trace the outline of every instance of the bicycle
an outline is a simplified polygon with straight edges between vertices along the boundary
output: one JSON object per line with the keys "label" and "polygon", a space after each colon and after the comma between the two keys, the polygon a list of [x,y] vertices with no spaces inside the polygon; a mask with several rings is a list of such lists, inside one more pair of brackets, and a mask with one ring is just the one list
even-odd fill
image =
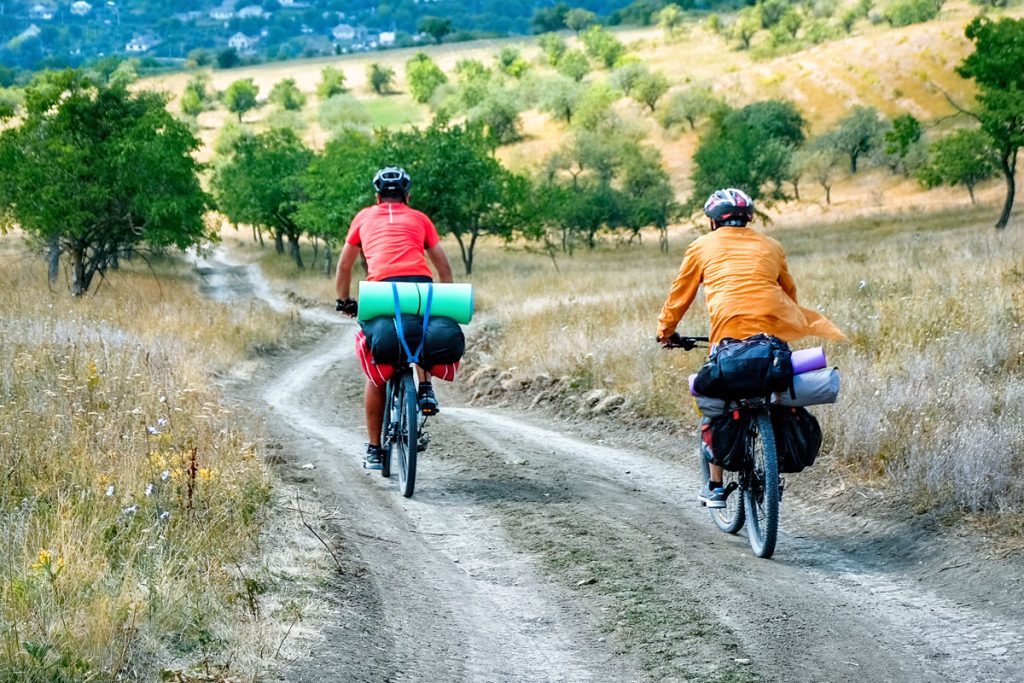
{"label": "bicycle", "polygon": [[[723,484],[728,494],[725,508],[708,508],[709,516],[721,531],[735,535],[746,525],[751,548],[757,557],[767,559],[773,555],[777,540],[779,512],[784,483],[779,478],[776,442],[771,420],[769,398],[747,398],[737,401],[735,410],[749,411],[752,415],[745,437],[747,460],[747,467],[738,471],[723,470]],[[708,348],[709,337],[684,337],[674,334],[664,347],[681,349]],[[707,484],[710,477],[706,443],[701,438],[698,452],[702,473],[702,484]],[[736,491],[740,493],[740,502],[731,494]]]}
{"label": "bicycle", "polygon": [[417,456],[429,444],[429,436],[424,429],[428,418],[420,413],[417,392],[416,368],[412,362],[402,362],[396,369],[386,386],[385,417],[381,432],[382,467],[381,473],[384,478],[391,478],[392,451],[397,444],[397,467],[400,491],[404,497],[412,497],[415,488]]}

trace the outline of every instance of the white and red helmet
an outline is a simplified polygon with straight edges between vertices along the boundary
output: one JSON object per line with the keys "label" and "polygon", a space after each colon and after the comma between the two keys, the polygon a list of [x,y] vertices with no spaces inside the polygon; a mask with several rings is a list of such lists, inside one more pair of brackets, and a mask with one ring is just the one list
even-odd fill
{"label": "white and red helmet", "polygon": [[733,188],[719,189],[712,193],[704,205],[704,213],[712,219],[717,225],[730,226],[744,226],[752,220],[754,215],[754,203],[750,196],[738,189]]}

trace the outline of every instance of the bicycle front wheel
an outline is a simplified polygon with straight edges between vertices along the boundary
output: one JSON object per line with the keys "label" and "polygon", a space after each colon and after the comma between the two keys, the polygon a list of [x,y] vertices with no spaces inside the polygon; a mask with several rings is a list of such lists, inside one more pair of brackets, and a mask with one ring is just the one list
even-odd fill
{"label": "bicycle front wheel", "polygon": [[766,412],[758,415],[752,427],[749,444],[752,463],[744,493],[745,510],[749,540],[755,555],[761,558],[770,558],[775,550],[778,528],[780,494],[776,444],[769,414]]}
{"label": "bicycle front wheel", "polygon": [[385,478],[390,478],[395,427],[395,422],[393,418],[397,413],[395,403],[395,383],[389,381],[386,386],[385,412],[382,423],[381,434],[382,464],[381,475]]}
{"label": "bicycle front wheel", "polygon": [[396,390],[398,394],[398,407],[399,413],[397,441],[398,468],[400,489],[403,497],[409,497],[413,495],[415,483],[418,437],[418,404],[416,388],[413,371],[404,374]]}
{"label": "bicycle front wheel", "polygon": [[[725,508],[708,508],[709,515],[718,528],[725,533],[736,534],[741,530],[745,522],[745,514],[743,498],[739,491],[735,490],[738,486],[738,476],[736,472],[723,471],[723,486],[729,487],[734,481],[737,485],[727,499],[727,504]],[[705,454],[704,445],[698,447],[698,454],[702,471],[702,483],[706,485],[710,477],[709,464]]]}

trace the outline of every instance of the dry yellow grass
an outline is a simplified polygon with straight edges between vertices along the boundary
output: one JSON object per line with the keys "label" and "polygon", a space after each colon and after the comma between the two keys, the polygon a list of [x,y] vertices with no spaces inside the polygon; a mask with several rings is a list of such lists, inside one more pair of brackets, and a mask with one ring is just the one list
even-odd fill
{"label": "dry yellow grass", "polygon": [[234,309],[199,298],[183,267],[157,264],[158,280],[137,263],[127,263],[94,293],[75,301],[64,291],[48,291],[44,260],[24,249],[18,234],[0,238],[0,310],[0,498],[0,679],[25,682],[111,680],[128,674],[136,680],[158,680],[161,669],[186,670],[205,665],[250,675],[261,668],[256,612],[247,609],[264,589],[248,581],[260,531],[270,500],[270,488],[254,449],[210,382],[211,373],[229,367],[250,354],[253,346],[279,343],[290,322],[262,309]]}

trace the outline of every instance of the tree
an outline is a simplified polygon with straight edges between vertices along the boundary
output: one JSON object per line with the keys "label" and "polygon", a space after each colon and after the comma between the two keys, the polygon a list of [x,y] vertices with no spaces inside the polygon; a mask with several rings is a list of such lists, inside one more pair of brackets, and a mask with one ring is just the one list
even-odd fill
{"label": "tree", "polygon": [[562,121],[567,124],[571,124],[580,100],[583,89],[581,85],[572,79],[561,75],[557,75],[546,79],[540,83],[539,100],[539,108],[543,111],[550,114],[557,120]]}
{"label": "tree", "polygon": [[809,175],[825,190],[826,204],[831,205],[831,189],[839,171],[839,152],[829,144],[813,144],[795,156],[794,163],[796,167],[794,175],[798,177],[804,175]]}
{"label": "tree", "polygon": [[637,81],[633,95],[634,99],[642,104],[646,105],[652,113],[655,111],[657,103],[660,99],[669,89],[669,84],[667,78],[660,72],[651,72],[644,75]]}
{"label": "tree", "polygon": [[995,175],[1000,160],[993,148],[992,141],[984,131],[975,129],[962,129],[933,143],[929,149],[929,162],[918,171],[918,178],[925,186],[930,188],[942,185],[963,185],[968,189],[972,204],[976,204],[974,189],[978,183]]}
{"label": "tree", "polygon": [[298,88],[294,79],[288,78],[277,82],[273,87],[269,96],[270,100],[278,105],[283,109],[290,111],[298,111],[302,109],[306,102],[306,97]]}
{"label": "tree", "polygon": [[750,48],[752,39],[762,27],[760,15],[757,7],[749,7],[741,11],[732,27],[732,36],[739,42],[742,49],[747,50]]}
{"label": "tree", "polygon": [[296,220],[298,208],[303,199],[302,179],[314,156],[291,129],[274,129],[257,135],[242,137],[235,141],[230,158],[216,170],[211,183],[218,208],[234,223],[248,224],[272,230],[279,243],[283,236],[288,238],[291,255],[299,269],[303,267],[299,244],[302,228]]}
{"label": "tree", "polygon": [[259,90],[252,78],[237,80],[230,84],[224,93],[223,100],[226,108],[231,112],[237,114],[239,122],[241,122],[244,114],[257,106],[257,99]]}
{"label": "tree", "polygon": [[485,96],[467,112],[467,120],[482,126],[490,142],[496,146],[513,142],[520,138],[520,116],[523,106],[522,94],[515,89],[500,86],[495,84],[488,88]]}
{"label": "tree", "polygon": [[452,32],[452,24],[451,20],[429,15],[421,18],[417,26],[417,28],[420,32],[431,36],[436,44],[440,44],[445,36]]}
{"label": "tree", "polygon": [[345,83],[346,77],[344,71],[331,66],[326,66],[321,72],[321,79],[317,86],[316,94],[319,99],[324,100],[328,99],[336,95],[346,92]]}
{"label": "tree", "polygon": [[834,130],[830,132],[824,142],[830,143],[838,150],[849,156],[851,174],[855,174],[861,157],[879,147],[883,139],[887,126],[876,108],[863,105],[858,105],[853,108],[850,113],[841,119]]}
{"label": "tree", "polygon": [[237,50],[234,48],[228,48],[217,53],[216,60],[218,68],[227,69],[237,66],[241,62]]}
{"label": "tree", "polygon": [[685,24],[685,15],[683,11],[677,4],[671,3],[656,13],[656,17],[658,25],[664,31],[666,41],[676,40],[683,31]]}
{"label": "tree", "polygon": [[626,52],[626,48],[618,39],[609,32],[601,27],[595,25],[586,30],[581,37],[588,55],[599,61],[607,68],[613,68]]}
{"label": "tree", "polygon": [[448,82],[447,77],[437,64],[425,52],[418,52],[407,61],[405,67],[406,80],[415,101],[424,104],[430,101],[438,87]]}
{"label": "tree", "polygon": [[395,76],[394,68],[387,66],[375,62],[367,66],[366,71],[368,83],[373,91],[379,95],[383,95],[389,93]]}
{"label": "tree", "polygon": [[165,96],[150,91],[130,92],[124,84],[101,84],[73,70],[39,74],[26,90],[24,112],[19,125],[0,131],[0,162],[5,171],[0,177],[0,226],[17,225],[49,246],[53,255],[66,254],[70,261],[72,295],[79,296],[88,291],[96,274],[103,275],[120,257],[144,245],[158,249],[173,246],[183,249],[207,237],[203,219],[209,200],[199,185],[197,163],[192,155],[200,146],[186,125],[168,114]]}
{"label": "tree", "polygon": [[658,120],[662,127],[668,129],[680,125],[685,121],[690,125],[691,130],[695,129],[698,121],[725,107],[724,102],[715,96],[710,86],[706,84],[695,84],[672,94],[664,105],[658,116]]}
{"label": "tree", "polygon": [[349,130],[368,129],[371,123],[371,118],[365,106],[356,98],[348,94],[337,94],[319,104],[318,122],[325,131],[334,136]]}
{"label": "tree", "polygon": [[944,0],[895,0],[885,9],[884,18],[895,28],[928,21],[935,18],[939,13]]}
{"label": "tree", "polygon": [[590,62],[585,53],[578,49],[574,48],[565,52],[559,60],[556,68],[559,73],[572,79],[578,82],[582,81],[591,70]]}
{"label": "tree", "polygon": [[565,16],[564,22],[566,27],[574,32],[578,37],[581,32],[598,23],[598,18],[596,14],[583,8],[575,8],[568,11]]}
{"label": "tree", "polygon": [[560,2],[550,7],[542,7],[535,10],[530,22],[531,33],[540,34],[558,31],[566,27],[565,19],[570,9],[564,2]]}
{"label": "tree", "polygon": [[566,52],[567,48],[565,41],[561,36],[556,33],[545,33],[538,38],[537,43],[541,49],[546,62],[551,66],[557,66],[562,56]]}
{"label": "tree", "polygon": [[743,189],[754,198],[785,199],[782,186],[790,174],[792,152],[804,141],[805,121],[794,105],[788,102],[770,100],[752,104],[726,114],[714,122],[713,128],[701,141],[694,155],[695,170],[693,174],[694,193],[690,201],[691,208],[701,204],[710,193],[722,187],[735,187]]}
{"label": "tree", "polygon": [[1015,174],[1018,152],[1024,141],[1024,85],[1021,81],[1021,65],[1024,61],[1024,20],[1005,18],[995,21],[980,15],[968,24],[965,34],[975,45],[975,51],[966,57],[956,70],[960,76],[974,80],[977,85],[979,110],[974,115],[990,138],[997,153],[1007,188],[1003,208],[995,227],[1002,230],[1008,224],[1015,197]]}
{"label": "tree", "polygon": [[912,114],[904,114],[893,119],[890,129],[883,135],[884,145],[883,150],[889,165],[893,172],[902,172],[908,175],[919,162],[915,159],[914,150],[920,147],[922,128],[920,123]]}
{"label": "tree", "polygon": [[180,105],[182,112],[189,116],[195,117],[206,109],[206,104],[208,95],[207,90],[207,78],[205,74],[197,74],[187,83],[180,100]]}
{"label": "tree", "polygon": [[631,60],[621,65],[612,73],[611,80],[626,96],[633,96],[638,84],[641,79],[650,74],[650,70],[645,63],[637,60]]}
{"label": "tree", "polygon": [[507,45],[502,47],[495,59],[498,71],[516,79],[522,79],[529,69],[529,64],[523,57],[521,51],[517,48],[511,45]]}
{"label": "tree", "polygon": [[511,240],[524,226],[523,203],[528,192],[527,180],[506,170],[493,155],[493,145],[479,126],[451,126],[435,120],[427,129],[394,133],[386,136],[381,140],[383,158],[399,160],[413,177],[415,206],[431,217],[440,232],[453,235],[459,245],[461,258],[467,275],[472,273],[476,246],[479,240],[489,235]]}

